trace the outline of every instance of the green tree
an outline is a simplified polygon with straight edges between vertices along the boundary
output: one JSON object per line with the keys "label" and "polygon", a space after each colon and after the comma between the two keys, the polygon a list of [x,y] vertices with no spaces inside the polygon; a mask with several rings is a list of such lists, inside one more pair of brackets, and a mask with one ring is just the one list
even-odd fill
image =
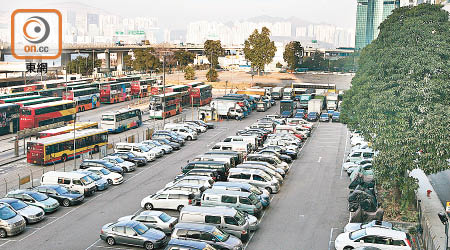
{"label": "green tree", "polygon": [[277,62],[276,67],[277,68],[282,68],[283,65],[279,62]]}
{"label": "green tree", "polygon": [[207,72],[206,77],[209,82],[214,82],[218,80],[218,75],[217,71],[213,68],[212,68]]}
{"label": "green tree", "polygon": [[327,69],[329,61],[325,59],[324,58],[324,54],[321,52],[317,50],[316,51],[312,53],[312,56],[304,58],[302,63],[300,66],[303,68],[307,68],[311,70],[315,70],[322,71]]}
{"label": "green tree", "polygon": [[195,78],[195,70],[190,66],[186,66],[184,70],[185,71],[184,78],[187,80],[194,80]]}
{"label": "green tree", "polygon": [[450,67],[448,67],[450,36],[450,26],[447,13],[438,5],[422,4],[415,7],[405,7],[397,9],[381,24],[379,37],[362,50],[358,65],[358,70],[352,81],[352,87],[344,95],[342,107],[342,120],[352,129],[358,129],[362,131],[365,138],[371,142],[378,154],[373,162],[377,181],[382,184],[385,190],[389,190],[388,197],[398,203],[403,211],[409,206],[414,197],[414,191],[417,187],[416,179],[408,177],[408,172],[418,167],[428,174],[435,173],[449,168],[450,150],[450,136],[447,128],[450,123]]}
{"label": "green tree", "polygon": [[254,31],[244,43],[244,50],[245,58],[251,62],[253,68],[256,68],[259,73],[264,70],[265,65],[270,63],[275,55],[276,49],[275,43],[270,40],[270,31],[267,27],[263,27],[260,33],[256,28]]}
{"label": "green tree", "polygon": [[300,42],[298,41],[292,41],[286,45],[285,50],[283,54],[283,58],[284,60],[288,65],[289,69],[294,70],[300,66],[302,62],[303,54],[304,50]]}
{"label": "green tree", "polygon": [[155,51],[153,48],[148,48],[146,49],[139,49],[134,51],[134,54],[135,60],[133,60],[133,68],[136,70],[148,72],[150,70],[155,70],[161,68],[161,63],[158,57],[154,55]]}
{"label": "green tree", "polygon": [[193,63],[195,58],[195,55],[191,52],[183,50],[177,50],[176,52],[175,50],[174,56],[178,62],[178,65],[182,67],[184,67],[188,65]]}
{"label": "green tree", "polygon": [[[79,56],[75,59],[70,61],[67,65],[67,68],[70,73],[78,73],[86,75],[88,75],[92,74],[93,70],[93,65],[92,56],[90,55],[86,57],[80,56]],[[96,59],[94,63],[95,64],[95,68],[101,67],[102,62],[100,59]]]}
{"label": "green tree", "polygon": [[204,44],[204,53],[205,53],[207,57],[209,62],[212,63],[212,66],[215,67],[219,64],[218,61],[218,57],[224,55],[225,52],[223,48],[222,49],[221,41],[219,40],[216,41],[212,40],[206,40]]}
{"label": "green tree", "polygon": [[132,56],[127,54],[123,56],[123,64],[125,68],[126,71],[128,71],[132,69],[133,63]]}

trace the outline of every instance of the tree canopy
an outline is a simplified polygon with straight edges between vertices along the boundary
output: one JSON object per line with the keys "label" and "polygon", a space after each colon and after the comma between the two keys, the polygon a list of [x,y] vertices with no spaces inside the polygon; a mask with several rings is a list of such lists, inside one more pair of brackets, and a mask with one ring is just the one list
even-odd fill
{"label": "tree canopy", "polygon": [[184,70],[185,71],[184,78],[187,80],[194,80],[195,78],[195,70],[190,66],[186,66]]}
{"label": "tree canopy", "polygon": [[159,68],[161,68],[161,63],[158,57],[154,55],[155,51],[153,48],[148,48],[146,49],[140,49],[134,50],[134,54],[135,60],[133,60],[133,67],[135,70],[144,71],[155,70]]}
{"label": "tree canopy", "polygon": [[187,51],[183,50],[177,50],[176,52],[175,50],[174,56],[178,62],[178,65],[184,67],[194,62],[195,56],[192,52]]}
{"label": "tree canopy", "polygon": [[412,198],[417,187],[416,181],[408,176],[408,171],[419,168],[429,175],[449,168],[450,150],[450,134],[448,128],[450,121],[450,48],[450,27],[448,13],[438,5],[421,4],[415,7],[403,7],[395,10],[380,26],[380,33],[377,39],[361,51],[358,70],[352,81],[352,87],[344,95],[342,107],[342,119],[352,129],[357,129],[362,131],[366,139],[373,143],[373,147],[378,153],[373,164],[377,180],[388,190],[394,190],[393,199],[403,201],[400,203],[404,208]]}
{"label": "tree canopy", "polygon": [[[67,65],[67,68],[69,72],[79,73],[83,74],[88,75],[92,74],[93,70],[93,63],[92,56],[90,55],[86,57],[80,56],[79,56],[75,59],[70,61]],[[95,59],[94,66],[97,67],[101,67],[102,61],[99,59]]]}
{"label": "tree canopy", "polygon": [[270,31],[267,27],[263,27],[260,33],[256,28],[254,31],[244,43],[244,50],[245,58],[250,61],[253,67],[257,69],[258,73],[264,70],[265,65],[270,63],[275,55],[276,50],[277,50],[274,42],[270,40]]}
{"label": "tree canopy", "polygon": [[208,60],[214,67],[218,65],[218,57],[224,55],[224,49],[222,48],[221,41],[219,40],[216,41],[212,40],[206,40],[204,44],[204,52],[206,55],[208,59]]}
{"label": "tree canopy", "polygon": [[303,54],[304,50],[300,42],[298,41],[291,41],[285,46],[285,50],[283,54],[283,58],[286,63],[288,64],[289,69],[294,70],[299,67],[302,62]]}

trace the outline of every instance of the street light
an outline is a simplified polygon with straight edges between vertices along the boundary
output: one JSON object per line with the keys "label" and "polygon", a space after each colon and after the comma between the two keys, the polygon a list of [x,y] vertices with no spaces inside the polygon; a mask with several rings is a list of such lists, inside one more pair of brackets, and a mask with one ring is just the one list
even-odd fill
{"label": "street light", "polygon": [[444,212],[440,212],[439,211],[438,216],[443,224],[445,225],[445,232],[446,236],[445,247],[446,250],[448,249],[448,237],[449,239],[448,234],[449,226],[448,219],[445,213]]}
{"label": "street light", "polygon": [[163,63],[163,100],[162,104],[163,108],[163,128],[165,125],[165,109],[166,99],[165,82],[165,66],[166,56],[170,54],[172,52],[168,51],[162,51]]}

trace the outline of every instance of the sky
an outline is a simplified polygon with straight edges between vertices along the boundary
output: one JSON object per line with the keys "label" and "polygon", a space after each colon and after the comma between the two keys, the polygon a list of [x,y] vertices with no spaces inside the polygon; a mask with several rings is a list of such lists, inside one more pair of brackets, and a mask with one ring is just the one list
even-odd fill
{"label": "sky", "polygon": [[20,8],[46,8],[50,7],[57,8],[58,4],[66,2],[79,3],[105,10],[112,14],[120,15],[124,17],[143,16],[158,17],[160,27],[172,29],[185,29],[188,22],[197,21],[215,21],[224,22],[242,20],[253,17],[263,15],[286,18],[293,16],[308,22],[332,24],[341,27],[354,29],[355,25],[356,7],[356,0],[120,0],[72,0],[66,1],[44,0],[15,0],[11,1],[2,1],[2,10],[10,11]]}

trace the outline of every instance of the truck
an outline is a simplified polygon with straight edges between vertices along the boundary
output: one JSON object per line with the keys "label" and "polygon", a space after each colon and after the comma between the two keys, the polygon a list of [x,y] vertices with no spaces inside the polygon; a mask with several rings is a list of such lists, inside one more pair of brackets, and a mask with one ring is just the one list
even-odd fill
{"label": "truck", "polygon": [[283,100],[291,100],[293,97],[293,89],[291,88],[285,88],[283,91]]}
{"label": "truck", "polygon": [[308,103],[308,113],[315,112],[319,114],[320,115],[323,105],[323,100],[321,99],[311,99]]}
{"label": "truck", "polygon": [[242,107],[234,100],[219,99],[215,99],[209,104],[212,108],[216,109],[217,115],[220,117],[225,117],[229,118],[240,119],[244,118],[244,112]]}
{"label": "truck", "polygon": [[250,89],[243,90],[239,90],[235,93],[238,94],[252,95],[265,96],[267,91],[266,89],[265,89],[250,88]]}
{"label": "truck", "polygon": [[293,116],[293,113],[295,108],[295,104],[293,100],[281,100],[280,103],[280,114],[282,118],[288,118]]}
{"label": "truck", "polygon": [[310,94],[302,94],[300,97],[300,108],[304,109],[308,108],[308,104],[311,99],[312,99],[312,95]]}
{"label": "truck", "polygon": [[338,94],[330,92],[326,97],[326,106],[327,110],[337,110],[338,106]]}
{"label": "truck", "polygon": [[272,94],[272,98],[276,100],[280,100],[284,97],[283,96],[284,87],[275,87],[274,89],[273,87]]}

